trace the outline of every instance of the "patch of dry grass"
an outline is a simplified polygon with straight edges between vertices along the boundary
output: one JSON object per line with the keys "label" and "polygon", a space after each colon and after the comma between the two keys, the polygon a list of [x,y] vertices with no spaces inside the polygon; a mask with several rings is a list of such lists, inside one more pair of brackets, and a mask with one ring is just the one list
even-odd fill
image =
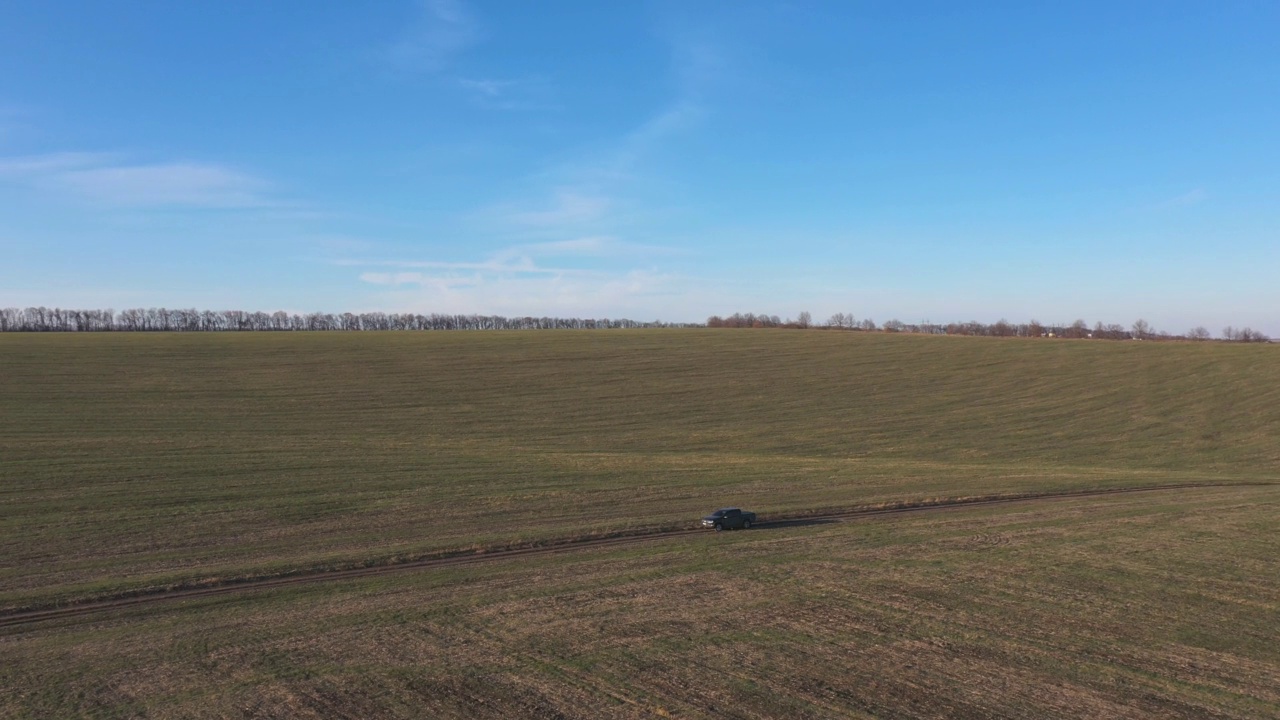
{"label": "patch of dry grass", "polygon": [[0,717],[435,717],[680,718],[979,717],[1259,718],[1280,716],[1280,533],[1280,488],[1199,489],[938,512],[813,526],[670,539],[627,550],[602,550],[169,606],[0,634]]}

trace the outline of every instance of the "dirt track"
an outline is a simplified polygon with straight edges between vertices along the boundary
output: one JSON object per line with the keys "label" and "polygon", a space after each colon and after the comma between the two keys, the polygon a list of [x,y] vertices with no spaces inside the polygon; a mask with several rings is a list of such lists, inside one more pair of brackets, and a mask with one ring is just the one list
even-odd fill
{"label": "dirt track", "polygon": [[[254,579],[201,587],[143,591],[133,595],[103,599],[63,606],[25,610],[0,616],[0,628],[28,625],[150,604],[251,592],[293,585],[337,581],[436,568],[462,566],[521,557],[560,554],[591,548],[634,545],[696,534],[711,534],[708,530],[697,528],[683,529],[600,538],[570,539],[534,546],[452,555],[398,563],[356,568],[330,570]],[[1202,483],[1072,491],[1001,497],[985,497],[906,505],[895,507],[852,510],[844,512],[785,517],[757,522],[752,531],[842,522],[877,516],[937,511],[986,505],[1026,503],[1130,493],[1166,491],[1197,488],[1269,485],[1274,483]]]}

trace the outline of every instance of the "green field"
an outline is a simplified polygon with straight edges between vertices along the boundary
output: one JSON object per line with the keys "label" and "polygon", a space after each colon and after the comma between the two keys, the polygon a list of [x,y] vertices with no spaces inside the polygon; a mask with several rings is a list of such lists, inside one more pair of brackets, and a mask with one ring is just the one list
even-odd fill
{"label": "green field", "polygon": [[217,579],[388,561],[452,550],[685,525],[716,505],[741,504],[766,516],[903,501],[1077,488],[1280,479],[1280,354],[1271,346],[984,339],[828,332],[679,330],[614,332],[0,335],[0,609]]}
{"label": "green field", "polygon": [[0,717],[1134,717],[1280,717],[1280,355],[1271,345],[1013,340],[829,332],[682,330],[482,333],[0,335],[0,612],[240,578],[386,563],[438,554],[686,527],[712,507],[739,503],[767,519],[892,504],[1102,488],[1204,486],[1103,497],[1056,499],[721,534],[661,537],[622,549],[586,547],[570,552],[144,606],[0,629]]}

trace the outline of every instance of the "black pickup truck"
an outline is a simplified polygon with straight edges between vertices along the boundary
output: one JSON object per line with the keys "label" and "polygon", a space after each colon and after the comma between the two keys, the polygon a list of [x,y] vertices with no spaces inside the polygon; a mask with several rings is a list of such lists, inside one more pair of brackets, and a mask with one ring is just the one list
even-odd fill
{"label": "black pickup truck", "polygon": [[729,529],[749,529],[756,520],[756,513],[744,511],[738,508],[722,508],[703,518],[701,522],[703,527],[713,527],[717,532]]}

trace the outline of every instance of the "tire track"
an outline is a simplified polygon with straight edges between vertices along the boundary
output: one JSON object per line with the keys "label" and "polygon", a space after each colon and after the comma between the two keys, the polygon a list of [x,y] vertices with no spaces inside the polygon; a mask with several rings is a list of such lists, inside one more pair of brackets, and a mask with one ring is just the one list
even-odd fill
{"label": "tire track", "polygon": [[[557,555],[595,548],[631,546],[698,534],[709,535],[709,531],[699,528],[684,528],[673,530],[599,538],[564,540],[551,544],[443,556],[398,563],[346,569],[326,570],[226,583],[204,587],[159,590],[68,605],[31,609],[0,615],[0,628],[17,627],[147,605],[253,592],[297,585],[335,582],[421,570],[467,566],[524,557]],[[995,505],[1004,505],[1149,492],[1212,488],[1273,486],[1278,483],[1257,482],[1253,483],[1210,483],[1146,486],[979,497],[903,504],[897,506],[857,509],[841,512],[783,517],[757,522],[752,530],[764,530],[853,521],[880,516],[941,511]]]}

